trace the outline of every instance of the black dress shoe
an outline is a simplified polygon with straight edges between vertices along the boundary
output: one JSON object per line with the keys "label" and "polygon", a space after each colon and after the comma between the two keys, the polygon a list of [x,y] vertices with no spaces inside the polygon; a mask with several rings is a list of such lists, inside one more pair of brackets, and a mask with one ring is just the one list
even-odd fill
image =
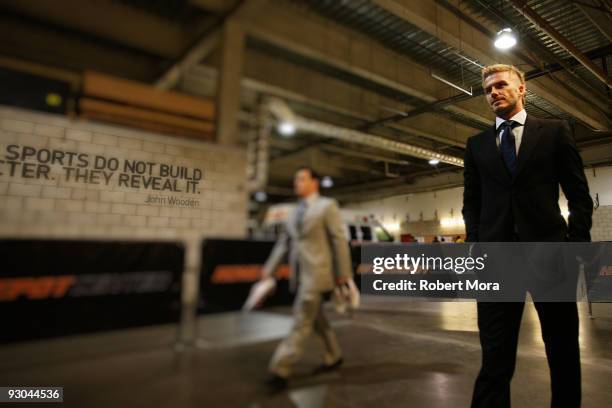
{"label": "black dress shoe", "polygon": [[287,388],[288,384],[288,380],[285,378],[275,374],[271,374],[266,380],[264,384],[266,388],[269,393],[275,393],[280,392]]}
{"label": "black dress shoe", "polygon": [[337,361],[329,365],[323,364],[316,368],[313,372],[314,375],[330,372],[335,370],[339,368],[343,363],[343,359],[339,358]]}

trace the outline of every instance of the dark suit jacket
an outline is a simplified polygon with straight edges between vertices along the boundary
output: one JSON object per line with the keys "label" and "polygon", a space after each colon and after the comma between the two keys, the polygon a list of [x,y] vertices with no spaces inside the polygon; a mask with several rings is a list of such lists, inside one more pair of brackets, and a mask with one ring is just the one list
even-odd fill
{"label": "dark suit jacket", "polygon": [[[527,115],[519,151],[516,176],[512,177],[505,165],[496,142],[497,133],[494,127],[468,139],[465,153],[463,216],[466,224],[467,242],[508,242],[517,240],[527,242],[590,241],[593,205],[583,168],[583,164],[573,140],[569,126],[565,121],[540,119]],[[559,185],[567,198],[570,215],[568,225],[562,215],[559,206]]]}

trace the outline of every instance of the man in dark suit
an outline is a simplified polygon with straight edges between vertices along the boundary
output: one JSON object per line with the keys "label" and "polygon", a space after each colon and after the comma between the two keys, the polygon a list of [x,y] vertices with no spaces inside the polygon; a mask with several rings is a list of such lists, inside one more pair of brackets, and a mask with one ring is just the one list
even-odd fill
{"label": "man in dark suit", "polygon": [[[468,139],[465,153],[463,216],[466,224],[467,242],[559,242],[570,241],[589,242],[593,206],[583,168],[583,164],[573,140],[569,126],[564,121],[539,119],[528,115],[524,109],[525,83],[524,74],[513,66],[497,64],[483,68],[482,79],[487,101],[496,115],[496,126]],[[475,385],[471,407],[510,408],[510,383],[514,371],[520,323],[524,306],[524,302],[504,303],[478,302],[478,322],[482,352],[482,366]],[[540,321],[551,375],[552,407],[580,407],[581,384],[578,336],[578,315],[576,303],[548,303],[535,300],[535,305]],[[559,185],[567,198],[570,215],[567,224],[561,213],[559,205]]]}

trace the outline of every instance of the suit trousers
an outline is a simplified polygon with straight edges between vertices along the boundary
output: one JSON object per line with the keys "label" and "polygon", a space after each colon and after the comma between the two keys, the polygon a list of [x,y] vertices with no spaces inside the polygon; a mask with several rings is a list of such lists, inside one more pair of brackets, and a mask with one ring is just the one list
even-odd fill
{"label": "suit trousers", "polygon": [[298,291],[293,308],[293,316],[294,320],[292,328],[288,336],[278,346],[270,362],[269,368],[271,372],[286,378],[291,374],[293,365],[299,360],[303,353],[305,344],[313,331],[321,339],[325,349],[324,356],[324,364],[331,364],[337,361],[341,356],[341,351],[336,337],[323,311],[323,293],[307,291]]}
{"label": "suit trousers", "polygon": [[[510,408],[510,384],[515,368],[518,338],[524,303],[520,302],[509,303],[479,302],[477,307],[478,313],[478,323],[482,353],[482,366],[475,385],[471,408]],[[581,396],[581,379],[578,335],[579,333],[577,304],[573,303],[534,302],[540,321],[550,372],[552,396],[551,408],[574,408],[580,406]]]}

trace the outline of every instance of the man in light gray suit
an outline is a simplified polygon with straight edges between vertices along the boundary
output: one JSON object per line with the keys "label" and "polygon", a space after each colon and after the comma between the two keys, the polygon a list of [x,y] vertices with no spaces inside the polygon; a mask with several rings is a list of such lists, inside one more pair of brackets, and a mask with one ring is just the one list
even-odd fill
{"label": "man in light gray suit", "polygon": [[294,305],[294,323],[290,333],[280,344],[271,360],[269,368],[271,375],[266,384],[272,392],[285,389],[293,365],[302,355],[305,341],[313,331],[321,338],[325,347],[324,363],[316,372],[330,371],[339,367],[342,363],[342,356],[336,337],[325,316],[322,307],[323,297],[334,289],[336,285],[342,285],[352,278],[352,270],[348,244],[338,205],[334,199],[319,196],[319,176],[311,168],[299,168],[294,177],[294,190],[299,199],[298,206],[288,218],[285,224],[285,229],[279,238],[263,268],[262,279],[271,277],[286,253],[289,252],[289,262],[291,270],[290,287],[294,291],[297,283],[298,289]]}

